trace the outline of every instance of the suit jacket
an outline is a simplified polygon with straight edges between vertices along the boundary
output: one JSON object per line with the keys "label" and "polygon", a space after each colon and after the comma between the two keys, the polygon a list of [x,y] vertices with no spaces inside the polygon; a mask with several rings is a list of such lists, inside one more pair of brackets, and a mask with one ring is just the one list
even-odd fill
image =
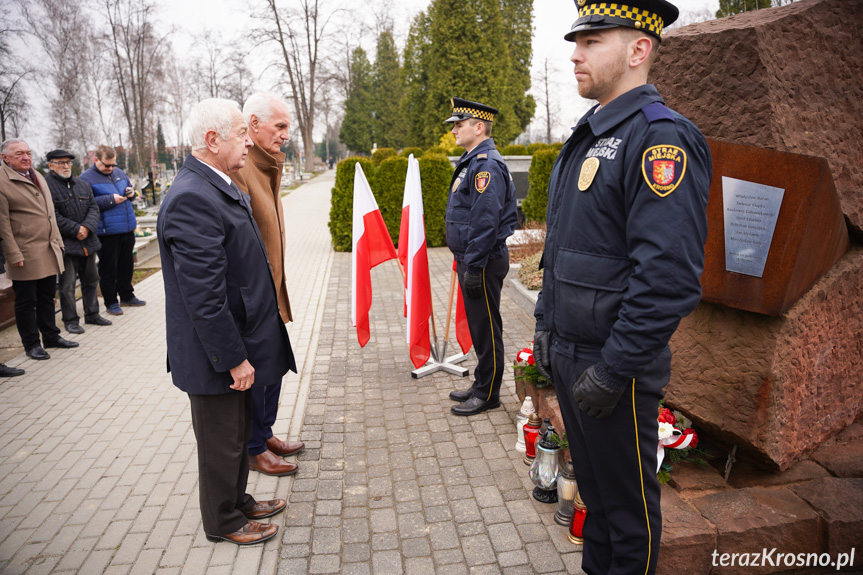
{"label": "suit jacket", "polygon": [[293,353],[284,323],[280,319],[276,295],[264,245],[254,220],[247,195],[234,189],[209,167],[190,154],[175,179],[160,208],[157,225],[166,301],[166,323],[169,371],[176,386],[187,393],[201,395],[229,393],[233,380],[229,371],[247,359],[255,369],[255,385],[267,385],[278,382],[289,369],[296,371]]}
{"label": "suit jacket", "polygon": [[269,258],[273,278],[278,296],[280,314],[285,323],[292,321],[292,317],[284,271],[285,249],[285,236],[283,211],[279,192],[283,165],[285,156],[281,153],[274,157],[257,145],[250,149],[244,167],[231,177],[241,190],[250,195],[253,215],[263,238]]}
{"label": "suit jacket", "polygon": [[[33,170],[41,189],[4,163],[0,169],[0,237],[7,264],[7,274],[10,280],[17,281],[39,280],[64,271],[63,260],[63,241],[57,225],[54,206],[48,185],[42,175]],[[12,265],[24,261],[23,267]]]}

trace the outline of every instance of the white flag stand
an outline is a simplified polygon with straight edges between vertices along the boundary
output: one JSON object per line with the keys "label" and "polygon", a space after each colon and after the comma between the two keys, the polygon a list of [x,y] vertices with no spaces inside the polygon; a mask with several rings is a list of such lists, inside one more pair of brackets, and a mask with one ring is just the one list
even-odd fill
{"label": "white flag stand", "polygon": [[433,304],[432,307],[432,324],[434,335],[434,345],[430,348],[431,357],[425,365],[411,372],[412,377],[415,379],[440,371],[444,371],[457,376],[465,377],[469,374],[469,369],[456,365],[467,359],[467,354],[457,354],[447,357],[446,356],[456,278],[456,272],[454,269],[452,274],[446,325],[446,328],[443,340],[442,353],[438,350],[438,341],[434,317]]}

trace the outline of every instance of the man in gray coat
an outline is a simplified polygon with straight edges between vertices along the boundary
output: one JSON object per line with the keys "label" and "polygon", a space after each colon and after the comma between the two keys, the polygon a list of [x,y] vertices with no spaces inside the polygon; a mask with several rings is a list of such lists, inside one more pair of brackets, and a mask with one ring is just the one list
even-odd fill
{"label": "man in gray coat", "polygon": [[102,246],[96,233],[100,214],[89,183],[72,176],[72,161],[75,156],[61,148],[47,153],[49,172],[45,178],[50,189],[54,205],[57,224],[64,242],[64,270],[60,277],[60,297],[63,323],[68,333],[79,334],[85,331],[79,324],[75,295],[76,279],[80,279],[85,319],[85,323],[104,326],[113,323],[100,315],[97,294],[99,277],[96,260],[96,254]]}

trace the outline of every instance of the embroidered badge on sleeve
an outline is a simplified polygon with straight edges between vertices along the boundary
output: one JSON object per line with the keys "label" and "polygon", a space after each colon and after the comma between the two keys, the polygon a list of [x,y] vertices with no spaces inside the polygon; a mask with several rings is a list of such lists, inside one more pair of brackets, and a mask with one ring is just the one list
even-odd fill
{"label": "embroidered badge on sleeve", "polygon": [[478,193],[482,194],[488,186],[490,182],[490,172],[484,171],[476,174],[475,179],[475,187]]}
{"label": "embroidered badge on sleeve", "polygon": [[686,154],[681,148],[674,146],[654,146],[647,149],[643,155],[642,172],[646,183],[659,197],[666,197],[679,186],[685,174],[687,159]]}

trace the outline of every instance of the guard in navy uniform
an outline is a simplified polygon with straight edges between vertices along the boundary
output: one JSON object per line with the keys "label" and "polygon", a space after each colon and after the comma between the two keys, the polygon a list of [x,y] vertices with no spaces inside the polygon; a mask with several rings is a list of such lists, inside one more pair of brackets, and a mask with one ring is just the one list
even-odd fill
{"label": "guard in navy uniform", "polygon": [[671,373],[668,342],[680,322],[699,302],[707,227],[706,208],[712,172],[710,150],[699,130],[686,118],[666,107],[655,87],[647,84],[648,73],[661,41],[663,28],[676,20],[679,10],[666,0],[626,0],[626,4],[577,0],[579,16],[565,38],[576,43],[571,59],[581,96],[600,102],[578,122],[555,163],[549,182],[543,287],[536,308],[535,356],[541,373],[555,382],[581,497],[587,506],[582,570],[591,575],[654,574],[661,536],[660,488],[657,479],[657,407]]}
{"label": "guard in navy uniform", "polygon": [[513,232],[517,221],[515,188],[510,173],[491,136],[492,124],[499,110],[482,104],[454,97],[451,101],[453,109],[452,116],[445,121],[453,124],[452,132],[458,145],[466,150],[454,171],[446,212],[446,239],[457,263],[457,273],[464,299],[464,305],[472,340],[478,359],[472,386],[468,390],[450,392],[450,398],[461,403],[451,408],[453,414],[467,416],[498,407],[500,389],[504,367],[504,355],[500,309],[500,298],[503,281],[509,269],[509,256],[505,241]]}

